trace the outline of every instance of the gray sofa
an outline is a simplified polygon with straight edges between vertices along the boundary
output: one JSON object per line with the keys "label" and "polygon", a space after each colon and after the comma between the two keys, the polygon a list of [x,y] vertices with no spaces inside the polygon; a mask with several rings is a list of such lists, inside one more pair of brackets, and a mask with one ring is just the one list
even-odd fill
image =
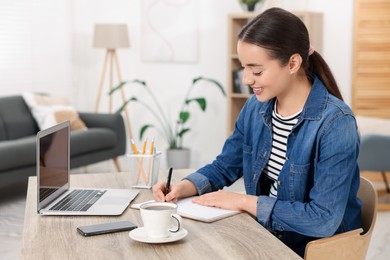
{"label": "gray sofa", "polygon": [[389,152],[390,142],[390,136],[386,135],[371,134],[361,135],[360,151],[358,161],[359,166],[361,171],[381,172],[382,177],[384,182],[387,193],[390,193],[390,187],[385,173],[390,171],[390,156]]}
{"label": "gray sofa", "polygon": [[[0,97],[0,189],[20,183],[26,183],[29,176],[34,176],[36,173],[36,134],[39,129],[28,107],[21,96],[9,96],[5,97]],[[71,136],[70,145],[71,169],[106,160],[115,158],[125,153],[126,149],[126,135],[125,128],[122,116],[117,114],[87,113],[79,113],[80,117],[89,129],[85,131],[72,131]]]}

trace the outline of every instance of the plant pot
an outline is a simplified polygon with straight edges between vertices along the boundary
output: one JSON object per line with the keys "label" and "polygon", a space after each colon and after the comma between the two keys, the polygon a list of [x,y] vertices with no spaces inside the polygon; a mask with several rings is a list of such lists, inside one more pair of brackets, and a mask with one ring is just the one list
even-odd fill
{"label": "plant pot", "polygon": [[250,11],[251,12],[255,10],[255,8],[256,4],[249,4],[245,5],[247,6],[247,11]]}
{"label": "plant pot", "polygon": [[244,11],[252,12],[256,10],[258,10],[262,7],[263,3],[263,1],[260,1],[256,3],[252,3],[246,4],[241,2],[243,1],[239,0],[239,2],[242,7]]}
{"label": "plant pot", "polygon": [[180,149],[167,149],[167,167],[169,168],[171,167],[175,169],[184,169],[189,168],[190,162],[190,149],[188,148],[182,148]]}

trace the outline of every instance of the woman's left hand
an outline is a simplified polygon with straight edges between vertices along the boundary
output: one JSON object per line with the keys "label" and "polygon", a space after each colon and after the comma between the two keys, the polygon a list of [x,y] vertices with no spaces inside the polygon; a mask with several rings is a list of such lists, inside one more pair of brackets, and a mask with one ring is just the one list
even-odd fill
{"label": "woman's left hand", "polygon": [[256,214],[257,202],[257,198],[258,197],[254,196],[221,190],[219,191],[208,193],[193,199],[194,203],[206,206],[211,206],[231,210],[243,210],[248,212],[254,215]]}

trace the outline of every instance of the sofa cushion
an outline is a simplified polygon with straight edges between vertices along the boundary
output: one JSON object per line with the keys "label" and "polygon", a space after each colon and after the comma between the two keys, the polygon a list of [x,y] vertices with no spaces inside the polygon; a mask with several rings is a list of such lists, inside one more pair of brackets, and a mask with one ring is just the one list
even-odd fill
{"label": "sofa cushion", "polygon": [[[14,140],[2,141],[0,143],[0,172],[15,168],[21,168],[37,164],[36,163],[36,135]],[[110,149],[115,146],[118,141],[116,135],[112,130],[100,128],[93,128],[86,131],[81,131],[71,132],[70,157],[86,154],[100,150]],[[33,175],[36,173],[30,173]]]}
{"label": "sofa cushion", "polygon": [[0,140],[11,140],[25,137],[35,135],[39,130],[39,129],[29,109],[21,96],[10,96],[6,97],[0,97]]}
{"label": "sofa cushion", "polygon": [[33,116],[38,124],[39,128],[42,130],[64,121],[69,120],[71,125],[71,131],[82,130],[86,129],[84,122],[80,119],[79,115],[75,108],[71,105],[68,99],[64,97],[58,97],[49,95],[24,92],[22,95],[25,101],[29,107]]}
{"label": "sofa cushion", "polygon": [[[27,137],[14,140],[8,140],[0,142],[0,159],[1,157],[0,166],[0,172],[3,171],[15,168],[21,168],[29,166],[34,165],[36,161],[36,139],[34,135]],[[32,175],[35,173],[31,173]]]}
{"label": "sofa cushion", "polygon": [[116,146],[118,142],[117,136],[116,136],[115,132],[109,129],[101,128],[90,128],[86,131],[79,131],[71,132],[71,140],[70,144],[71,150],[71,157],[100,150],[108,149]]}

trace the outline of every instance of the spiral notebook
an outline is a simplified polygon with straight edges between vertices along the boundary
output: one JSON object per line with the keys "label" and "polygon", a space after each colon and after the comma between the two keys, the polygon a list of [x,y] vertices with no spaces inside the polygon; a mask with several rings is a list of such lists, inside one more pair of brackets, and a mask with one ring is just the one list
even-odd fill
{"label": "spiral notebook", "polygon": [[[182,199],[177,202],[178,208],[178,214],[183,217],[192,219],[204,222],[212,222],[235,215],[241,212],[241,211],[230,210],[222,209],[214,207],[203,206],[192,202],[193,197],[187,197],[189,198]],[[132,204],[131,208],[139,209],[139,208],[142,203]],[[154,201],[152,200],[147,202]]]}

